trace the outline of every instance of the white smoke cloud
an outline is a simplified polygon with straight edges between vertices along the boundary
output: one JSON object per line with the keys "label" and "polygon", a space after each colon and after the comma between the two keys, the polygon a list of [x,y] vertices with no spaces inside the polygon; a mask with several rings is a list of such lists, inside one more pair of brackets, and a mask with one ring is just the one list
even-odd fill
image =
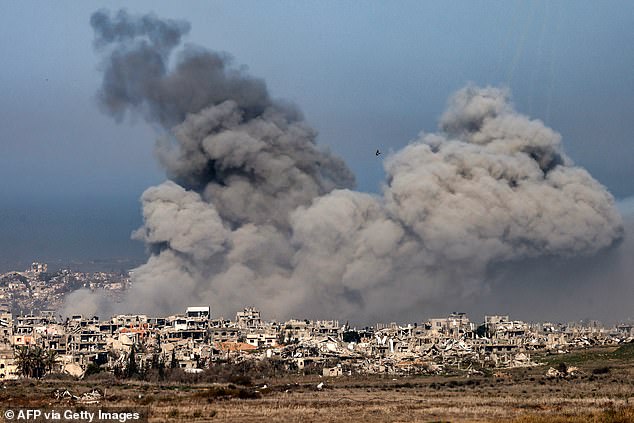
{"label": "white smoke cloud", "polygon": [[[118,310],[156,313],[177,312],[192,304],[210,304],[217,314],[230,315],[246,304],[256,304],[270,317],[335,317],[360,321],[405,315],[451,297],[474,298],[485,289],[490,269],[500,263],[512,263],[534,258],[590,256],[616,243],[623,235],[622,220],[608,191],[564,154],[559,133],[515,111],[504,89],[468,86],[452,96],[437,133],[424,134],[385,160],[386,181],[380,196],[352,191],[353,178],[343,162],[315,145],[315,134],[296,109],[271,100],[263,82],[232,70],[223,55],[189,47],[172,70],[167,67],[165,45],[136,39],[146,34],[131,16],[98,12],[92,20],[101,50],[112,44],[106,63],[101,95],[103,107],[116,117],[127,110],[141,112],[147,119],[164,124],[171,136],[158,145],[158,154],[171,180],[143,193],[144,226],[134,235],[145,242],[153,253],[148,262],[134,271],[133,286],[123,303],[115,305]],[[145,89],[144,71],[164,95]],[[69,305],[86,296],[85,291],[72,294]],[[126,36],[104,37],[118,27]],[[170,27],[188,29],[188,25],[172,23]],[[161,72],[154,72],[157,59]],[[151,57],[149,65],[140,58]]]}

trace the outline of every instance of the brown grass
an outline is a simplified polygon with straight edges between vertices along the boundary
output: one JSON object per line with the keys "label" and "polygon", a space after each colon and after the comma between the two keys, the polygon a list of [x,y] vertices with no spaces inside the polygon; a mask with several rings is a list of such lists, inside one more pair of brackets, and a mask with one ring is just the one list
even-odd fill
{"label": "brown grass", "polygon": [[[243,383],[195,383],[100,380],[70,381],[64,378],[36,381],[5,382],[6,389],[0,389],[0,405],[39,407],[55,405],[51,395],[54,389],[68,388],[78,395],[89,391],[96,386],[106,391],[106,398],[99,406],[149,407],[152,422],[175,421],[202,422],[213,421],[248,422],[425,422],[440,421],[463,422],[489,422],[506,421],[518,423],[559,422],[563,423],[582,422],[609,423],[634,422],[634,360],[610,349],[577,354],[571,357],[583,373],[578,377],[566,379],[547,379],[544,375],[548,366],[525,369],[507,370],[508,377],[481,376],[470,378],[458,376],[423,376],[409,377],[367,376],[324,378],[317,376],[286,375],[281,378],[258,378],[256,384],[248,386],[249,380],[232,379]],[[323,381],[326,387],[320,391],[316,386]],[[560,362],[567,357],[554,357]]]}

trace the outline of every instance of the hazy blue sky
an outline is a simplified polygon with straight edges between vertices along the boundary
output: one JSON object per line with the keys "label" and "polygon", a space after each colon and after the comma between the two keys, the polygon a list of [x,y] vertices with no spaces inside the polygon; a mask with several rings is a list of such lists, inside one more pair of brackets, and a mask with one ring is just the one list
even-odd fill
{"label": "hazy blue sky", "polygon": [[467,83],[509,85],[518,110],[541,119],[563,135],[565,151],[620,198],[634,195],[634,29],[634,3],[585,1],[335,2],[237,2],[82,2],[4,1],[0,6],[0,129],[0,269],[14,261],[32,258],[83,258],[142,254],[143,246],[129,240],[130,231],[140,224],[138,197],[145,188],[164,179],[153,156],[153,145],[157,132],[140,120],[118,124],[99,112],[94,95],[101,82],[89,18],[96,9],[126,7],[132,14],[153,11],[160,17],[184,19],[193,25],[186,41],[232,54],[236,64],[246,64],[253,75],[265,78],[273,95],[296,102],[320,134],[318,141],[343,157],[356,175],[359,189],[378,192],[383,175],[382,162],[373,155],[377,147],[384,151],[400,149],[421,130],[433,131],[449,95]]}

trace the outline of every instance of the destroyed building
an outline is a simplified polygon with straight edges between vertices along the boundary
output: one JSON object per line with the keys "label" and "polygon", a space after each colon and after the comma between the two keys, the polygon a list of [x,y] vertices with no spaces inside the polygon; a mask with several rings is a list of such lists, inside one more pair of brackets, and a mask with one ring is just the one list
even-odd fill
{"label": "destroyed building", "polygon": [[392,323],[357,329],[336,320],[291,319],[285,322],[265,321],[255,307],[250,306],[236,314],[235,320],[213,317],[210,306],[190,306],[183,313],[167,316],[150,316],[139,314],[115,315],[106,320],[78,315],[60,321],[50,312],[13,316],[5,307],[0,314],[0,378],[18,378],[15,356],[15,348],[37,346],[55,354],[55,370],[80,377],[91,363],[115,372],[129,362],[131,353],[140,367],[160,362],[192,372],[202,371],[220,361],[274,360],[289,371],[316,371],[323,376],[381,373],[399,374],[438,373],[451,369],[470,372],[485,368],[505,368],[537,365],[532,356],[539,352],[564,353],[574,348],[629,342],[633,341],[631,325],[622,324],[608,330],[595,321],[570,324],[530,323],[510,319],[508,315],[486,315],[483,324],[474,324],[465,313],[452,313],[447,316],[401,325]]}

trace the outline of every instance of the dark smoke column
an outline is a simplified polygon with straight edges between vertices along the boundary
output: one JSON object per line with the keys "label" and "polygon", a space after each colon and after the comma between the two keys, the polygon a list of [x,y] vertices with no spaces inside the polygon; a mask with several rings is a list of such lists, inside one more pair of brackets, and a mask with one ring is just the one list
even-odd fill
{"label": "dark smoke column", "polygon": [[[386,160],[386,180],[382,197],[352,191],[353,176],[341,160],[315,146],[315,134],[295,107],[271,99],[264,82],[231,67],[228,56],[188,45],[175,52],[190,27],[185,23],[148,16],[134,17],[120,10],[115,16],[101,10],[92,16],[96,49],[103,54],[104,80],[98,96],[103,110],[119,121],[129,112],[165,128],[166,136],[156,147],[170,181],[148,189],[142,196],[144,225],[133,235],[147,244],[152,254],[147,263],[134,271],[132,290],[123,303],[114,307],[124,312],[174,313],[191,304],[209,303],[217,313],[228,315],[247,304],[256,304],[271,318],[300,317],[340,318],[366,322],[415,316],[431,306],[456,298],[477,298],[495,265],[544,257],[589,256],[614,245],[623,235],[621,218],[608,191],[564,154],[559,133],[515,111],[505,90],[469,86],[455,93],[442,117],[438,133],[424,135]],[[106,315],[111,311],[99,297],[80,290],[69,297],[68,310],[79,304],[90,306],[86,311]]]}
{"label": "dark smoke column", "polygon": [[169,136],[157,144],[157,153],[171,181],[150,189],[142,196],[145,224],[134,236],[146,242],[153,254],[149,263],[135,272],[136,285],[147,288],[139,301],[154,309],[174,311],[208,291],[212,277],[232,267],[226,262],[242,248],[252,248],[259,243],[271,244],[269,253],[257,252],[252,259],[258,271],[289,274],[290,270],[289,213],[336,188],[354,187],[354,177],[342,161],[315,145],[316,132],[303,121],[302,113],[293,105],[271,99],[264,81],[231,67],[231,57],[190,44],[174,52],[191,27],[185,22],[159,19],[153,15],[133,16],[122,10],[114,14],[102,10],[93,14],[90,21],[95,33],[95,48],[103,55],[103,82],[97,96],[102,110],[120,121],[128,113],[139,115],[149,122],[162,125]]}
{"label": "dark smoke column", "polygon": [[[134,17],[121,10],[114,16],[103,10],[92,15],[91,24],[95,32],[95,46],[104,56],[104,78],[98,97],[103,110],[120,121],[127,112],[139,114],[149,122],[160,123],[173,137],[159,147],[159,155],[171,179],[186,189],[200,192],[208,202],[218,198],[221,215],[236,225],[270,220],[274,215],[281,224],[288,211],[336,188],[346,188],[354,185],[354,177],[341,160],[316,148],[314,131],[303,122],[301,112],[293,106],[271,100],[264,82],[230,66],[230,56],[188,44],[176,54],[176,64],[170,69],[168,64],[173,52],[189,29],[189,23],[170,20],[160,20],[152,15]],[[249,199],[249,208],[241,201]]]}

